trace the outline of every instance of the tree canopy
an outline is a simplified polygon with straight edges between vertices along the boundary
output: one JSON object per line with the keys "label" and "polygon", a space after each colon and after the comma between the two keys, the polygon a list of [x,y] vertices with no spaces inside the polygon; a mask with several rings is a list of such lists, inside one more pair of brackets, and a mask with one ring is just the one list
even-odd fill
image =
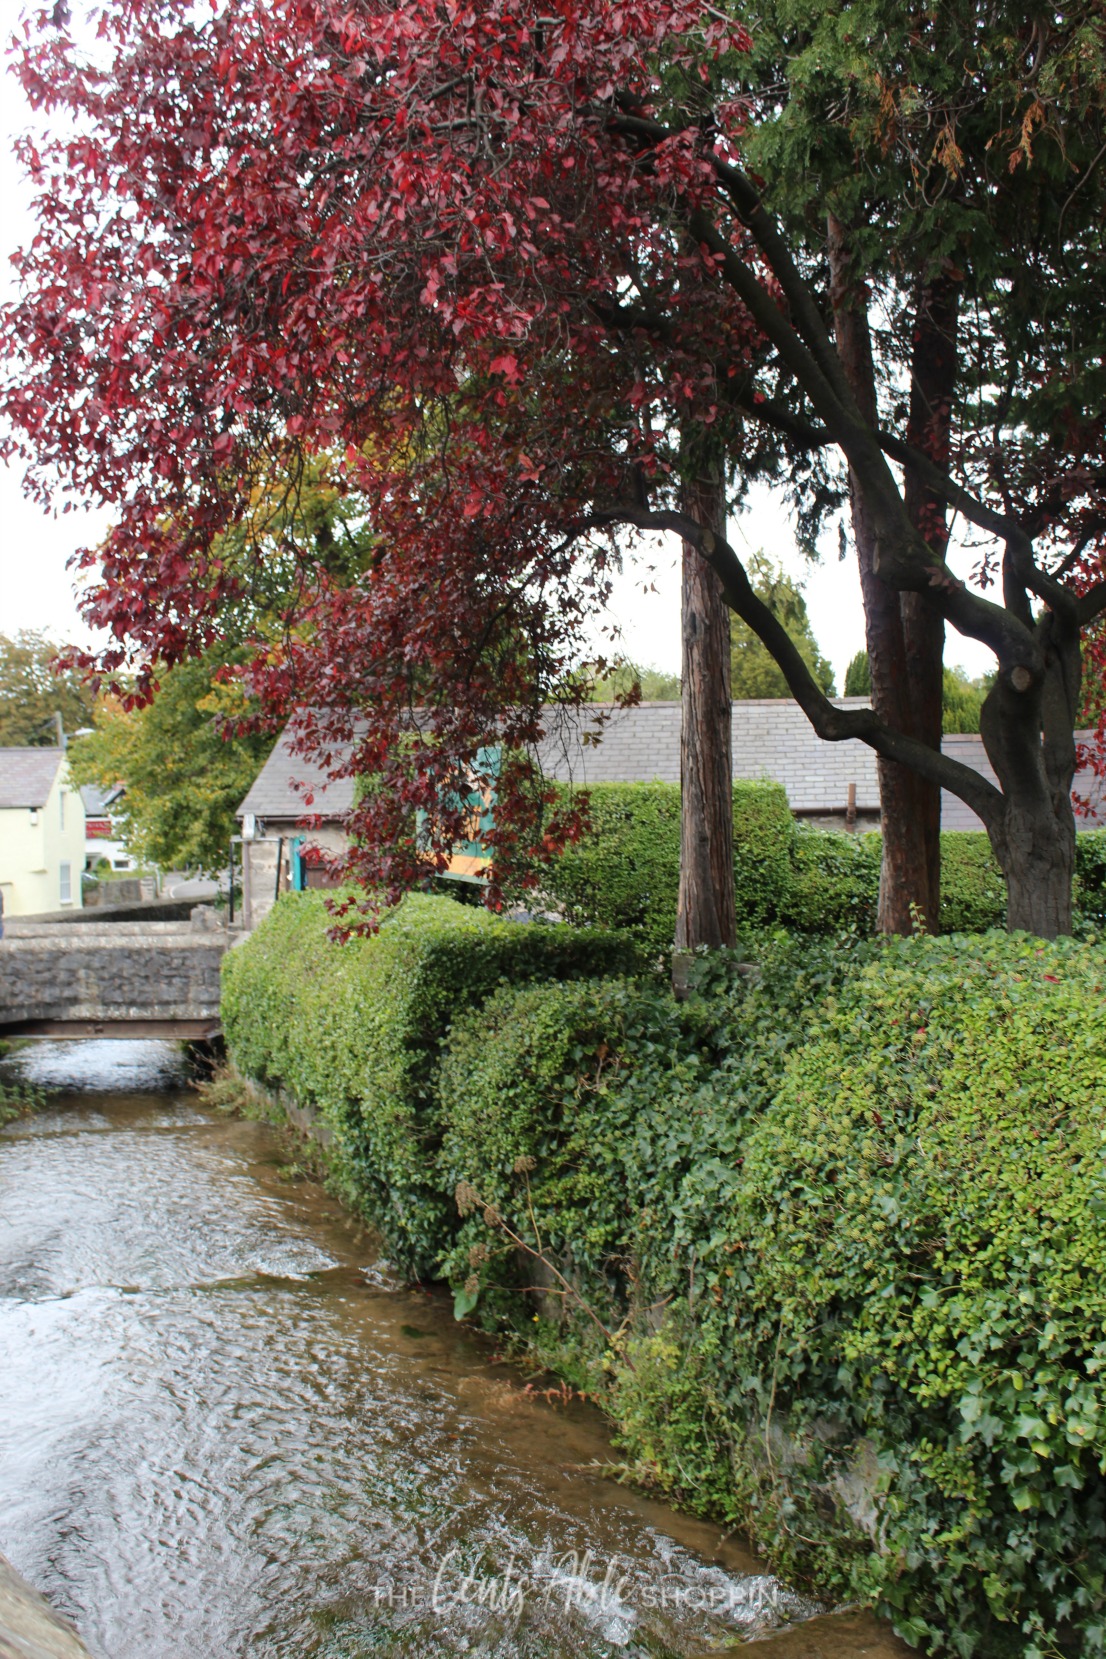
{"label": "tree canopy", "polygon": [[[539,7],[486,0],[466,11],[400,0],[230,0],[206,17],[184,0],[132,0],[107,6],[98,60],[83,61],[51,8],[28,33],[21,74],[34,101],[75,117],[66,137],[26,154],[39,182],[40,235],[18,262],[23,291],[4,319],[19,352],[3,401],[40,492],[58,467],[72,486],[119,509],[86,609],[116,640],[95,666],[110,675],[136,654],[140,695],[155,668],[210,644],[225,606],[242,602],[243,572],[216,550],[262,477],[336,448],[371,511],[375,553],[352,584],[305,561],[298,633],[259,661],[254,682],[273,703],[301,704],[300,741],[324,755],[351,741],[354,768],[384,780],[357,808],[357,867],[393,892],[426,869],[428,849],[410,833],[411,808],[437,806],[491,741],[518,757],[501,777],[495,846],[565,834],[528,759],[553,704],[586,695],[573,672],[580,624],[605,597],[615,529],[675,530],[715,567],[730,607],[764,642],[817,730],[828,739],[855,737],[961,795],[984,819],[1011,886],[1011,920],[1053,932],[1070,918],[1071,782],[1081,631],[1106,605],[1099,569],[1104,394],[1100,344],[1106,78],[1097,4],[1019,12],[963,1],[925,13],[883,1],[748,9],[749,27],[680,0]],[[876,579],[994,650],[999,670],[982,723],[999,787],[873,711],[836,709],[724,536],[681,511],[680,478],[695,437],[721,449],[730,476],[781,476],[813,528],[851,485],[869,531]],[[957,291],[959,377],[948,419],[918,423],[901,391],[916,308],[903,297],[938,274]],[[1002,598],[970,589],[908,497],[912,489],[962,516],[979,538],[978,568]],[[848,352],[861,312],[875,363],[873,408],[858,402]],[[439,810],[429,850],[431,862],[464,826]]]}
{"label": "tree canopy", "polygon": [[642,701],[680,701],[680,675],[666,672],[651,665],[638,665],[628,660],[616,664],[593,681],[590,695],[594,702],[613,702],[636,695]]}
{"label": "tree canopy", "polygon": [[71,669],[55,673],[54,665],[62,648],[43,631],[21,630],[10,636],[0,635],[0,746],[54,746],[61,740],[56,721],[59,715],[64,733],[69,735],[92,722],[94,696],[82,676]]}
{"label": "tree canopy", "polygon": [[[821,653],[812,628],[802,587],[762,553],[756,553],[748,560],[748,569],[754,592],[791,637],[819,688],[829,696],[835,695],[833,669]],[[735,700],[746,698],[784,698],[789,696],[789,687],[781,669],[761,639],[747,623],[736,617],[731,623],[731,692]]]}
{"label": "tree canopy", "polygon": [[228,865],[230,836],[238,829],[234,815],[272,746],[272,734],[245,731],[224,738],[224,725],[235,726],[248,714],[241,684],[219,680],[226,652],[185,660],[165,673],[151,702],[125,710],[115,699],[99,707],[95,730],[70,745],[70,763],[74,781],[107,787],[125,781],[125,844],[134,855],[161,868],[216,873]]}

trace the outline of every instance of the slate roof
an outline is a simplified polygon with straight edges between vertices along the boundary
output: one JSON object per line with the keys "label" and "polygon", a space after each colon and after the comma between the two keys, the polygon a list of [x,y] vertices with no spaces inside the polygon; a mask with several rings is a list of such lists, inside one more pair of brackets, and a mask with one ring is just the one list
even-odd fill
{"label": "slate roof", "polygon": [[[1076,830],[1092,829],[1106,826],[1106,791],[1101,780],[1087,767],[1076,773],[1072,795],[1085,799],[1091,808],[1089,812],[1076,812]],[[942,745],[944,753],[970,766],[997,787],[996,776],[984,748],[982,738],[977,734],[957,734],[944,737]],[[946,790],[942,790],[942,828],[948,830],[982,830],[982,822],[967,804]],[[1089,742],[1091,733],[1081,733],[1076,737]]]}
{"label": "slate roof", "polygon": [[[790,700],[763,699],[734,702],[731,715],[734,778],[755,780],[767,777],[784,784],[793,812],[804,814],[845,811],[850,783],[856,785],[857,810],[879,811],[879,797],[875,754],[856,739],[830,744],[818,738],[798,706]],[[582,787],[603,782],[652,781],[679,782],[681,705],[676,701],[643,704],[631,709],[597,706],[607,716],[599,745],[584,744],[580,736],[590,728],[574,716],[542,744],[541,758],[546,769],[555,779]],[[833,699],[843,709],[867,707],[866,697]]]}
{"label": "slate roof", "polygon": [[65,757],[63,749],[56,747],[13,747],[0,749],[0,809],[27,808],[40,808],[44,806]]}
{"label": "slate roof", "polygon": [[[340,817],[353,806],[353,778],[328,779],[326,770],[310,761],[292,753],[290,735],[287,728],[277,742],[236,814],[239,818],[248,813],[262,819],[297,821],[312,814]],[[314,795],[313,804],[305,805],[304,792]]]}
{"label": "slate roof", "polygon": [[[771,779],[784,785],[792,811],[799,815],[845,814],[850,784],[855,784],[857,811],[875,814],[880,808],[876,753],[856,738],[832,744],[818,738],[797,704],[787,699],[742,700],[733,704],[733,758],[735,779]],[[611,705],[593,705],[592,714],[606,717],[601,725],[568,713],[544,741],[539,755],[551,778],[581,787],[605,782],[656,781],[679,783],[681,707],[676,701],[646,703],[627,710]],[[339,817],[353,804],[353,782],[347,777],[328,782],[322,770],[290,753],[287,732],[282,735],[239,810],[266,819],[295,821],[312,812]],[[995,781],[978,734],[945,737],[942,749]],[[1086,772],[1077,775],[1075,791],[1096,801],[1099,810],[1077,820],[1080,829],[1106,824],[1106,789]],[[948,829],[982,829],[981,821],[958,797],[942,791],[942,825]],[[306,807],[292,780],[305,782],[314,792],[314,805]],[[866,697],[833,699],[843,709],[867,707]],[[581,741],[589,732],[601,736],[597,744]]]}
{"label": "slate roof", "polygon": [[94,818],[107,816],[127,792],[124,784],[116,784],[105,789],[95,784],[85,784],[78,787],[87,817]]}

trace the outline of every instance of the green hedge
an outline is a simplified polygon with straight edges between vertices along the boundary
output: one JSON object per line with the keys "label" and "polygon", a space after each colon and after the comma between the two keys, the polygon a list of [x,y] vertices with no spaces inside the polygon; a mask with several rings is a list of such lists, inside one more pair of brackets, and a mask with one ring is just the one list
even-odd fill
{"label": "green hedge", "polygon": [[1106,1653],[1106,955],[1099,946],[999,934],[883,942],[766,935],[751,974],[718,957],[697,963],[692,1000],[676,1005],[658,981],[625,976],[641,965],[627,940],[591,930],[516,925],[442,899],[409,899],[374,938],[333,946],[319,895],[283,899],[261,930],[227,957],[224,1018],[229,1050],[240,1071],[321,1111],[335,1177],[409,1272],[445,1274],[457,1304],[604,1395],[633,1473],[757,1539],[777,1567],[833,1596],[873,1602],[928,1651],[988,1659],[1038,1659]]}
{"label": "green hedge", "polygon": [[[738,927],[743,933],[773,923],[808,933],[872,932],[879,890],[880,838],[878,832],[856,836],[795,823],[781,785],[742,781],[734,786],[734,862]],[[670,783],[596,785],[590,790],[592,829],[587,836],[540,872],[540,889],[571,923],[633,929],[654,953],[670,949],[674,935],[679,881],[679,787]],[[1005,925],[1005,884],[984,832],[942,833],[942,933],[975,932]],[[1106,831],[1078,835],[1074,897],[1078,919],[1085,927],[1106,925]]]}
{"label": "green hedge", "polygon": [[[675,930],[679,882],[680,830],[680,787],[663,783],[594,785],[589,791],[591,832],[538,873],[541,891],[572,923],[634,929],[648,948],[657,953],[671,950]],[[789,889],[793,822],[783,787],[773,783],[741,782],[734,785],[734,869],[739,926],[756,927],[775,919]]]}
{"label": "green hedge", "polygon": [[[861,1443],[878,1473],[880,1554],[854,1566],[856,1588],[878,1594],[904,1634],[941,1652],[1043,1656],[1068,1632],[1068,1650],[1090,1655],[1106,1648],[1106,1181],[1106,959],[1100,949],[991,934],[983,939],[899,942],[847,980],[786,1064],[776,1097],[745,1143],[742,1184],[722,1224],[728,1243],[704,1264],[720,1294],[714,1351],[725,1358],[729,1402],[764,1413],[772,1398],[822,1494],[831,1489]],[[778,1505],[781,1540],[792,1523]]]}
{"label": "green hedge", "polygon": [[[729,1051],[730,1014],[726,1003],[677,1002],[660,986],[615,979],[502,988],[475,1016],[462,1017],[451,1034],[441,1067],[440,1088],[446,1131],[440,1161],[443,1188],[454,1194],[463,1182],[472,1187],[472,1212],[442,1266],[465,1313],[478,1307],[485,1322],[525,1323],[526,1308],[519,1299],[534,1286],[533,1264],[502,1229],[489,1230],[482,1217],[491,1204],[514,1233],[571,1263],[572,1282],[601,1322],[618,1325],[628,1305],[630,1261],[625,1246],[642,1221],[644,1183],[655,1180],[662,1227],[657,1239],[670,1240],[672,1166],[692,1158],[696,1110],[687,1097],[713,1085]],[[656,1146],[663,1118],[664,1153]]]}
{"label": "green hedge", "polygon": [[[505,990],[454,1028],[442,1066],[443,1184],[459,1183],[469,1216],[444,1261],[461,1308],[526,1331],[575,1376],[614,1380],[610,1403],[634,1468],[688,1503],[752,1531],[776,1563],[838,1595],[876,1601],[908,1638],[941,1653],[987,1656],[1103,1652],[1106,1513],[1106,1172],[1106,957],[1093,947],[990,934],[983,938],[773,946],[754,980],[680,1007],[655,990],[612,982]],[[507,1229],[556,1264],[576,1294],[550,1298],[558,1283],[511,1240]]]}
{"label": "green hedge", "polygon": [[344,1198],[379,1225],[393,1258],[419,1278],[431,1272],[452,1225],[452,1209],[437,1184],[432,1163],[441,1133],[435,1067],[441,1042],[458,1012],[481,1002],[500,984],[629,970],[640,966],[639,946],[629,938],[604,932],[514,923],[445,898],[411,896],[385,920],[378,934],[336,945],[327,938],[332,920],[318,892],[284,896],[255,933],[224,959],[222,1017],[228,1051],[239,1070],[269,1088],[315,1106],[331,1139],[327,1154],[333,1180]]}
{"label": "green hedge", "polygon": [[779,917],[782,924],[803,932],[832,934],[844,931],[871,932],[875,924],[880,872],[880,839],[878,834],[852,835],[797,824],[794,829],[791,850],[791,879]]}

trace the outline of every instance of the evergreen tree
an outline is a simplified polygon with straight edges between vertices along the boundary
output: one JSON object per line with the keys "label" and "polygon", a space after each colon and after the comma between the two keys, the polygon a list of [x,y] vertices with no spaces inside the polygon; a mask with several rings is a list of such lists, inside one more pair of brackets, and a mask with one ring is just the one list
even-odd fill
{"label": "evergreen tree", "polygon": [[[802,586],[759,551],[749,559],[748,569],[754,591],[788,632],[821,690],[828,695],[835,695],[832,667],[821,653],[811,625]],[[734,700],[790,697],[790,691],[781,669],[757,634],[738,616],[731,618],[731,689]]]}

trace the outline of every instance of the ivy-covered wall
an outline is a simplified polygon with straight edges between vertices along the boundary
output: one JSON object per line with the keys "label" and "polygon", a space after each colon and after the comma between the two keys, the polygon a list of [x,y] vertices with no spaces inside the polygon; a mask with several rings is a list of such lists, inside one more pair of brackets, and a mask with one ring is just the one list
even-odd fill
{"label": "ivy-covered wall", "polygon": [[1099,945],[988,935],[886,942],[761,933],[754,964],[700,963],[692,999],[677,1005],[625,936],[509,923],[443,899],[410,899],[376,937],[333,946],[317,895],[283,899],[261,931],[227,958],[224,1020],[230,1056],[242,1073],[317,1110],[335,1138],[327,1155],[340,1190],[383,1229],[387,1251],[411,1271],[447,1280],[458,1311],[535,1353],[605,1402],[632,1475],[749,1532],[782,1570],[833,1595],[872,1602],[927,1651],[992,1659],[1039,1659],[1106,1652],[1106,953]]}

